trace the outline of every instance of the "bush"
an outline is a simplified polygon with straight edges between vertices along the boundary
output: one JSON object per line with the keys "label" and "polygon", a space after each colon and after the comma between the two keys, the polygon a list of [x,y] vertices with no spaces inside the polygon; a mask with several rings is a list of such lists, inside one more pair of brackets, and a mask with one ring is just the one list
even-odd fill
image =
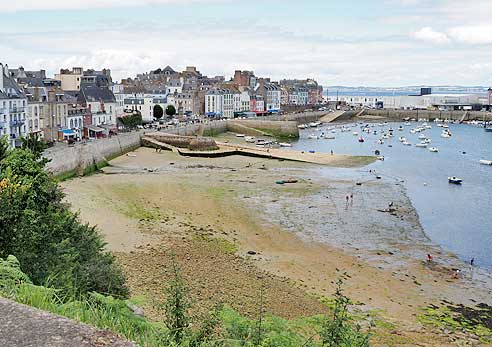
{"label": "bush", "polygon": [[37,155],[26,149],[15,149],[7,153],[4,159],[0,161],[0,237],[0,257],[15,255],[22,265],[23,270],[35,284],[43,284],[49,279],[53,285],[68,292],[83,294],[92,291],[97,291],[125,297],[128,293],[122,272],[112,256],[104,250],[105,244],[94,227],[81,224],[78,215],[71,212],[66,204],[62,202],[63,194],[52,177],[44,171],[44,161]]}

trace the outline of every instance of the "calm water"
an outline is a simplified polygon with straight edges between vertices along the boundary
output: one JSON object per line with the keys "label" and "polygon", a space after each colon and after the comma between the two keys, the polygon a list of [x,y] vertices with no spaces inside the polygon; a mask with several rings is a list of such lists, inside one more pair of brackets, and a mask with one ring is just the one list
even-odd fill
{"label": "calm water", "polygon": [[[293,144],[293,149],[326,152],[361,155],[373,155],[375,149],[379,149],[385,158],[384,162],[375,163],[364,169],[374,169],[383,176],[390,176],[404,180],[408,194],[419,214],[421,223],[429,237],[444,248],[458,254],[465,262],[474,257],[478,265],[492,270],[492,167],[478,164],[481,159],[492,160],[492,134],[483,129],[467,125],[449,125],[453,136],[449,140],[440,136],[443,129],[430,122],[431,128],[422,133],[432,140],[430,147],[437,147],[440,153],[432,153],[428,149],[415,147],[420,133],[411,134],[409,130],[422,123],[411,122],[411,126],[404,126],[404,131],[398,131],[398,127],[404,123],[395,123],[371,128],[371,134],[362,133],[359,125],[349,132],[342,132],[338,129],[334,135],[323,126],[319,132],[314,129],[303,130],[299,141]],[[337,138],[333,140],[312,140],[307,138],[309,134],[320,133],[322,131]],[[377,140],[381,138],[381,131],[393,128],[395,136],[390,139],[386,139],[384,144],[378,144]],[[461,186],[448,184],[448,176],[457,176],[464,180]],[[403,146],[399,140],[400,135],[406,137],[413,146]],[[366,141],[362,143],[358,143],[358,136],[353,136],[352,131],[360,132]],[[379,135],[373,135],[372,130],[377,130]]]}

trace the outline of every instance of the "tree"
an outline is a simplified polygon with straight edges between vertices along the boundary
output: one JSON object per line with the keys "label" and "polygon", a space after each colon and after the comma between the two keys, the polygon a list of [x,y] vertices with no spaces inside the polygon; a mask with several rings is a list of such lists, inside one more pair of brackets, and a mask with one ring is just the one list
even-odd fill
{"label": "tree", "polygon": [[80,222],[78,215],[70,211],[69,206],[63,202],[64,195],[54,179],[44,169],[45,161],[37,155],[26,149],[13,149],[0,162],[0,243],[0,259],[12,254],[20,261],[23,270],[35,284],[42,285],[48,281],[55,287],[77,295],[95,291],[124,297],[128,295],[122,270],[116,263],[113,256],[104,249],[105,244],[96,229]]}
{"label": "tree", "polygon": [[0,138],[0,161],[4,159],[7,155],[9,150],[9,145],[8,141],[7,136],[3,136],[1,137]]}
{"label": "tree", "polygon": [[188,290],[182,278],[179,265],[173,259],[172,266],[173,274],[174,278],[170,282],[166,291],[167,297],[164,306],[166,317],[165,323],[169,331],[171,339],[179,346],[187,334],[190,323],[190,319],[188,311],[191,305],[191,304],[188,298]]}
{"label": "tree", "polygon": [[123,125],[125,127],[129,129],[133,129],[137,127],[138,125],[142,125],[143,122],[141,114],[138,112],[132,114],[124,116],[119,118],[119,120]]}
{"label": "tree", "polygon": [[165,112],[167,116],[173,117],[176,113],[176,108],[172,105],[168,105]]}
{"label": "tree", "polygon": [[156,120],[160,120],[163,116],[164,112],[163,108],[159,105],[154,105],[153,110],[153,116]]}
{"label": "tree", "polygon": [[21,148],[29,150],[34,154],[36,158],[41,158],[42,153],[48,146],[45,141],[39,138],[37,134],[30,133],[27,137],[23,137],[21,141],[22,141],[22,145]]}

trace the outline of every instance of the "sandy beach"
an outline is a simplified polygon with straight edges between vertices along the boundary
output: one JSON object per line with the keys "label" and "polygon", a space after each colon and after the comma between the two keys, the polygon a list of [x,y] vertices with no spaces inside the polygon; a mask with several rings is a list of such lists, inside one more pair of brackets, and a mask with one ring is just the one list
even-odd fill
{"label": "sandy beach", "polygon": [[[457,304],[492,303],[491,285],[482,277],[451,280],[452,268],[464,266],[454,255],[446,253],[427,239],[402,185],[390,179],[379,180],[357,168],[353,177],[321,174],[319,165],[236,156],[212,159],[182,157],[170,152],[158,153],[151,149],[141,148],[129,155],[116,158],[101,173],[88,177],[78,178],[62,183],[68,201],[80,214],[83,221],[97,225],[108,243],[108,249],[114,253],[124,267],[133,296],[145,298],[145,310],[151,318],[158,320],[160,313],[153,307],[162,297],[169,273],[168,263],[174,258],[180,263],[194,299],[199,304],[196,313],[201,314],[218,303],[227,303],[245,314],[254,314],[259,288],[264,285],[268,312],[288,318],[316,315],[327,311],[320,299],[330,296],[334,289],[333,281],[344,272],[348,273],[345,283],[346,294],[356,303],[354,310],[375,324],[374,346],[486,346],[475,337],[463,332],[452,334],[423,325],[419,320],[423,308],[446,301]],[[435,254],[436,261],[429,265],[425,260],[426,253]],[[297,183],[278,185],[276,181],[294,179]],[[347,204],[344,198],[351,192],[354,198]],[[389,202],[393,202],[395,211],[386,211]],[[333,166],[353,166],[334,161]]]}

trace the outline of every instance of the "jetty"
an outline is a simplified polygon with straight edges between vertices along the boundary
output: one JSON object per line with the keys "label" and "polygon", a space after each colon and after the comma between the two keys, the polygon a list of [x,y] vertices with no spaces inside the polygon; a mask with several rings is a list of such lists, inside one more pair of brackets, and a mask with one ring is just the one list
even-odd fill
{"label": "jetty", "polygon": [[[236,155],[270,159],[300,162],[312,164],[334,166],[343,163],[345,167],[355,167],[368,164],[376,160],[376,157],[368,156],[356,156],[314,152],[290,150],[271,148],[260,148],[251,146],[218,142],[210,143],[214,139],[162,134],[148,134],[142,138],[142,145],[146,147],[155,148],[161,150],[172,151],[178,155],[190,157],[213,158],[224,157]],[[201,148],[191,148],[186,144],[192,141],[205,142],[208,146]]]}

